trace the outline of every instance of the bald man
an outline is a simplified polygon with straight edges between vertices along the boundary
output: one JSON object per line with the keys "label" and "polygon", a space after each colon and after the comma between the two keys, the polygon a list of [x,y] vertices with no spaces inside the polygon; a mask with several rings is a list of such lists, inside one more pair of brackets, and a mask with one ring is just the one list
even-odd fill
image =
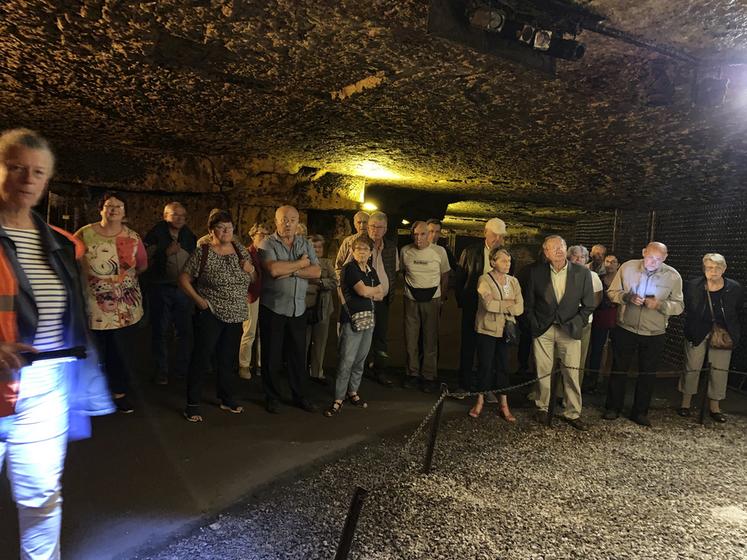
{"label": "bald man", "polygon": [[624,405],[626,379],[634,354],[638,354],[638,373],[633,404],[630,415],[631,420],[642,426],[652,426],[648,414],[655,384],[655,373],[658,368],[664,349],[665,335],[669,317],[681,314],[684,308],[681,276],[675,269],[664,263],[668,254],[666,244],[651,241],[642,251],[643,259],[629,260],[621,266],[606,293],[612,302],[619,304],[616,328],[614,332],[614,357],[613,370],[627,373],[611,374],[603,419],[613,420],[619,417]]}
{"label": "bald man", "polygon": [[306,366],[306,336],[305,299],[309,280],[320,279],[321,270],[317,256],[310,242],[303,236],[297,234],[299,223],[299,214],[296,208],[287,205],[277,208],[275,215],[276,232],[266,237],[259,245],[259,255],[263,271],[263,277],[259,314],[259,328],[261,333],[262,379],[266,410],[271,413],[278,413],[281,397],[276,381],[283,368],[283,358],[288,360],[287,374],[294,404],[307,412],[316,412],[316,407],[308,398]]}
{"label": "bald man", "polygon": [[177,279],[190,255],[195,249],[197,238],[186,224],[187,211],[181,203],[175,201],[167,204],[163,211],[163,220],[157,223],[146,235],[144,240],[149,260],[149,268],[148,272],[149,286],[148,293],[149,297],[152,331],[152,348],[156,369],[155,382],[163,386],[169,381],[168,332],[173,324],[177,343],[174,355],[174,377],[186,377],[192,345],[192,324],[193,304],[189,297],[177,287]]}

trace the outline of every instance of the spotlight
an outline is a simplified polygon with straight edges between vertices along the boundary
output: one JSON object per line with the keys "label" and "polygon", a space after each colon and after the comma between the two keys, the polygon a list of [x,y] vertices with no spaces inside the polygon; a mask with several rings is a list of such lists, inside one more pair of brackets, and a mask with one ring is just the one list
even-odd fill
{"label": "spotlight", "polygon": [[402,225],[410,225],[411,222],[410,221],[406,219],[402,219],[401,222]]}
{"label": "spotlight", "polygon": [[370,212],[378,210],[378,209],[377,205],[371,202],[364,202],[362,205],[362,209]]}
{"label": "spotlight", "polygon": [[481,30],[493,33],[500,33],[505,25],[507,17],[505,12],[502,10],[485,6],[480,6],[468,12],[469,21],[471,26]]}
{"label": "spotlight", "polygon": [[583,57],[585,50],[585,45],[574,40],[564,39],[553,39],[547,52],[551,56],[568,60],[578,60]]}
{"label": "spotlight", "polygon": [[535,33],[535,29],[532,25],[525,24],[519,33],[518,37],[519,41],[526,43],[531,45],[534,38]]}
{"label": "spotlight", "polygon": [[537,31],[534,37],[534,42],[533,47],[538,50],[542,51],[546,51],[550,48],[552,36],[553,35],[552,31],[542,30],[537,30]]}

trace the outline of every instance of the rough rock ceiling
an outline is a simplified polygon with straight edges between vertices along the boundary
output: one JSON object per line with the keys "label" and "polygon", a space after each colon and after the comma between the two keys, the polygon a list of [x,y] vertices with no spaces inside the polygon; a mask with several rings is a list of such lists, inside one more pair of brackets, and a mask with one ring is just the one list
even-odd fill
{"label": "rough rock ceiling", "polygon": [[[427,0],[282,0],[261,3],[236,0],[171,0],[124,2],[117,0],[4,0],[0,5],[1,126],[22,124],[41,129],[56,141],[82,147],[108,145],[137,150],[248,157],[267,154],[292,168],[302,166],[359,174],[361,162],[374,162],[397,175],[383,184],[454,193],[454,200],[476,201],[484,213],[489,203],[549,206],[571,205],[594,209],[667,203],[692,203],[705,198],[739,196],[747,178],[747,66],[715,66],[714,60],[747,61],[747,3],[740,0],[596,0],[576,2],[605,17],[605,25],[710,62],[693,64],[585,30],[579,37],[588,47],[581,62],[559,62],[556,79],[427,34]],[[726,102],[718,108],[692,107],[692,85],[696,70],[698,77],[720,72],[732,79]],[[650,106],[650,86],[663,72],[674,85],[673,99],[664,106]]]}

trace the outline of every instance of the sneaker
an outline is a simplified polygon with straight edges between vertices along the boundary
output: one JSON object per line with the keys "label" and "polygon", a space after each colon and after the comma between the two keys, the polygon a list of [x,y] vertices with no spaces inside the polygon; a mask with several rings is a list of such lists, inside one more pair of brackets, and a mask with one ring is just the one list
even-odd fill
{"label": "sneaker", "polygon": [[325,377],[310,377],[311,381],[320,385],[324,386],[328,386],[329,383],[327,378]]}
{"label": "sneaker", "polygon": [[685,407],[681,407],[677,410],[677,414],[682,417],[689,417],[691,413],[690,408]]}
{"label": "sneaker", "polygon": [[274,399],[267,399],[265,403],[265,408],[268,413],[275,414],[280,414],[280,406],[278,401]]}
{"label": "sneaker", "polygon": [[547,411],[540,410],[536,412],[535,418],[538,423],[546,426],[549,418],[549,415]]}
{"label": "sneaker", "polygon": [[415,389],[419,388],[419,378],[415,377],[416,376],[407,375],[403,381],[402,388],[409,389]]}
{"label": "sneaker", "polygon": [[252,379],[252,375],[251,368],[249,367],[240,367],[239,370],[239,377],[246,380],[250,380]]}
{"label": "sneaker", "polygon": [[485,402],[489,404],[496,404],[499,402],[495,392],[491,391],[485,393]]}
{"label": "sneaker", "polygon": [[462,400],[467,397],[465,395],[470,392],[469,391],[461,387],[457,387],[455,391],[450,391],[449,394],[450,397],[458,400]]}
{"label": "sneaker", "polygon": [[125,414],[133,413],[134,409],[126,395],[119,397],[114,399],[114,403],[118,411]]}

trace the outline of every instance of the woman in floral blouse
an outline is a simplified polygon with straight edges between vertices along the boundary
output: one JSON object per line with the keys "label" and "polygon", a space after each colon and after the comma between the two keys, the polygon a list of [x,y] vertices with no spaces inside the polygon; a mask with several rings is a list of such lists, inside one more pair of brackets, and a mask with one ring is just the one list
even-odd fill
{"label": "woman in floral blouse", "polygon": [[89,327],[94,334],[103,367],[118,410],[124,413],[134,412],[128,395],[131,372],[128,343],[131,329],[143,316],[143,299],[137,276],[147,268],[147,255],[140,236],[123,223],[126,213],[125,201],[119,193],[107,192],[100,198],[99,207],[101,221],[84,226],[75,235],[84,243],[86,250],[82,265],[85,282]]}
{"label": "woman in floral blouse", "polygon": [[188,378],[187,403],[184,415],[189,422],[202,422],[199,405],[201,397],[203,378],[210,366],[211,357],[216,356],[217,362],[216,389],[221,409],[234,413],[241,413],[244,409],[234,400],[232,382],[238,368],[239,345],[242,334],[242,323],[248,319],[247,291],[256,278],[256,271],[247,250],[233,239],[233,223],[231,215],[225,211],[211,212],[208,224],[210,239],[209,244],[200,244],[187,262],[178,280],[179,286],[196,304],[196,314],[194,322],[194,343]]}

